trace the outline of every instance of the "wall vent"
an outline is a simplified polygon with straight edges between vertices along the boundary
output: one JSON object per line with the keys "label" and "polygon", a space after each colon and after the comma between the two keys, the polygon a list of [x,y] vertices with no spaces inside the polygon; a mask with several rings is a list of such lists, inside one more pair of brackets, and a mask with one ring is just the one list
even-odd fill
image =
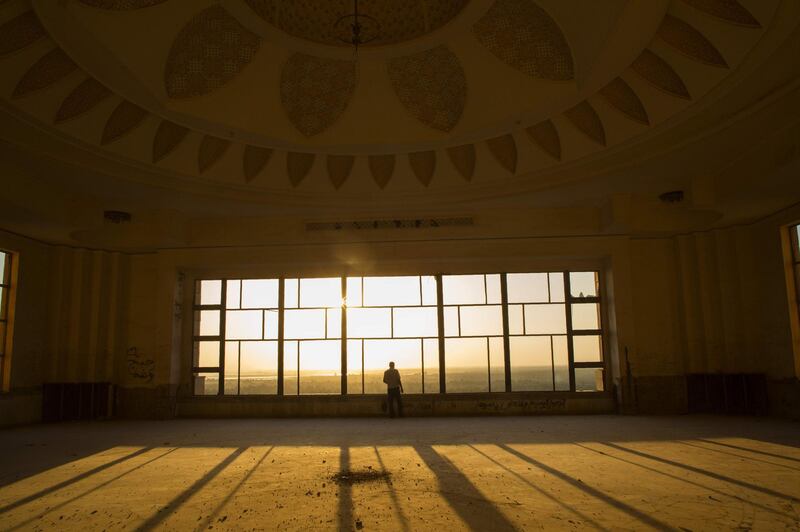
{"label": "wall vent", "polygon": [[306,223],[305,227],[307,231],[330,231],[353,230],[398,229],[417,229],[447,227],[455,227],[474,226],[474,219],[470,217],[454,217],[452,218],[436,218],[402,219],[365,220],[355,221],[329,222],[310,222]]}

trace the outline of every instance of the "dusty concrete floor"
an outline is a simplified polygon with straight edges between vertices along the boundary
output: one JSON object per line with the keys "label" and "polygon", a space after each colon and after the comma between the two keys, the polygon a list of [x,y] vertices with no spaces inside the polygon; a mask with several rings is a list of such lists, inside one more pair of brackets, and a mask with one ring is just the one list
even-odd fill
{"label": "dusty concrete floor", "polygon": [[[156,422],[118,422],[45,425],[0,431],[0,530],[125,530],[277,529],[452,530],[571,529],[800,530],[800,423],[761,419],[706,417],[576,417],[248,420],[187,420]],[[339,483],[331,478],[344,471]]]}

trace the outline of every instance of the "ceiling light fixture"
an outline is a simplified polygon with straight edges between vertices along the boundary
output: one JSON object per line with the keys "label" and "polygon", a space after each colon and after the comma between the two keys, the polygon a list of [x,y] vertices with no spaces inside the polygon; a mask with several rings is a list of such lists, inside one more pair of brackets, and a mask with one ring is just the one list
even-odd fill
{"label": "ceiling light fixture", "polygon": [[354,53],[357,53],[359,46],[372,42],[379,36],[380,30],[380,23],[373,17],[359,12],[358,0],[354,0],[354,7],[353,12],[342,16],[335,22],[334,29],[337,34],[346,36],[340,36],[339,40],[354,47]]}

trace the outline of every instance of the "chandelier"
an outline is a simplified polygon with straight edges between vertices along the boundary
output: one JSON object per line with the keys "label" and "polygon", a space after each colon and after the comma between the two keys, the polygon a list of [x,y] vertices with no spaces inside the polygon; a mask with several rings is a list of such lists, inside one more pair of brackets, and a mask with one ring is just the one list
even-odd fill
{"label": "chandelier", "polygon": [[373,17],[359,12],[358,0],[354,0],[354,5],[353,12],[342,16],[334,23],[334,30],[338,39],[343,42],[352,45],[356,54],[359,46],[372,42],[379,36],[380,30],[380,23]]}

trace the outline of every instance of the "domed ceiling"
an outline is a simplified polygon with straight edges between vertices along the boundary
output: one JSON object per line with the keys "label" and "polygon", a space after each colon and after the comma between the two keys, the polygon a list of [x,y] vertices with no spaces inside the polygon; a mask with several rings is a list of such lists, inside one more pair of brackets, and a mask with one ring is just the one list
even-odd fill
{"label": "domed ceiling", "polygon": [[158,175],[161,185],[181,186],[186,181],[251,193],[346,197],[460,191],[482,194],[515,181],[548,184],[547,175],[554,168],[651,135],[691,115],[708,93],[736,80],[737,68],[762,47],[780,45],[779,39],[766,40],[774,16],[794,0],[438,0],[362,0],[357,4],[368,41],[357,49],[348,43],[354,5],[344,0],[9,0],[0,3],[0,93],[7,111],[38,125],[48,134],[98,156],[128,163],[137,173]]}

